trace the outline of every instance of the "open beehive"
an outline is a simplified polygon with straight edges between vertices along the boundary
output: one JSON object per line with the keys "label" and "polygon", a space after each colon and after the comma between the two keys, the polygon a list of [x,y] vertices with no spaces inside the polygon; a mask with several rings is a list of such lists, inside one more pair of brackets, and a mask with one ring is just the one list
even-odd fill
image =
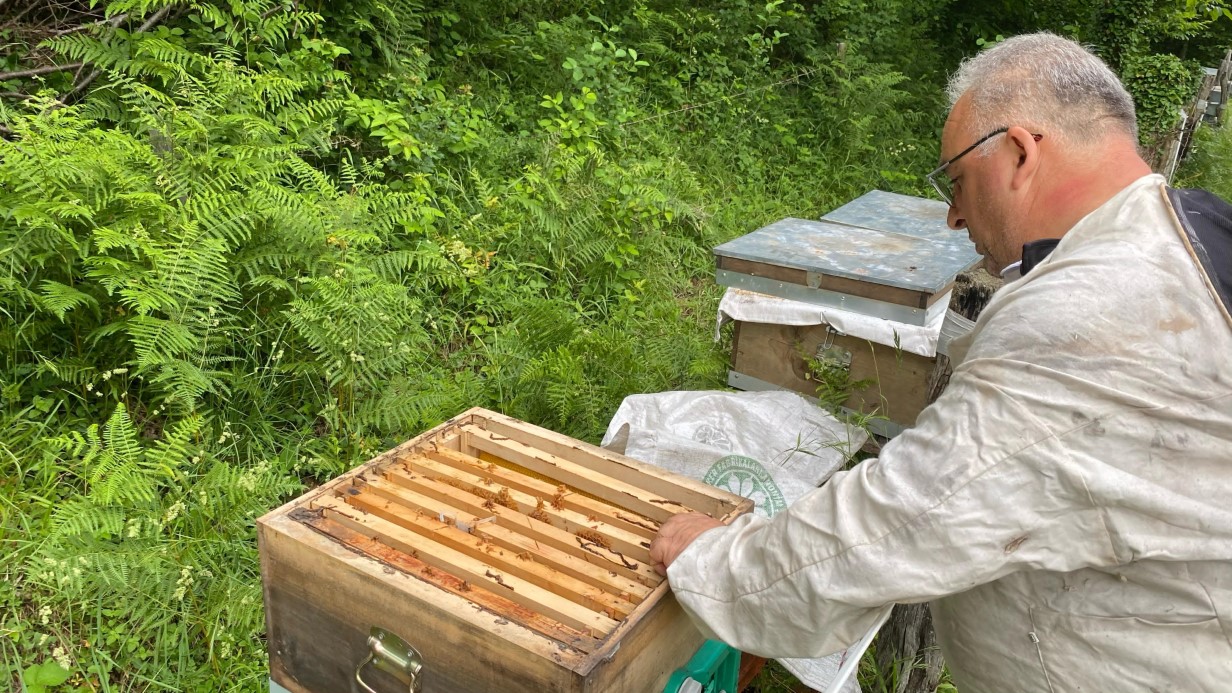
{"label": "open beehive", "polygon": [[728,521],[752,508],[749,500],[486,410],[473,409],[264,516],[258,521],[273,680],[295,693],[359,690],[357,678],[377,692],[406,690],[408,680],[381,663],[369,638],[378,632],[414,647],[419,671],[412,677],[421,691],[643,691],[660,689],[673,669],[683,664],[703,641],[649,563],[648,546],[661,522],[678,512],[697,511]]}

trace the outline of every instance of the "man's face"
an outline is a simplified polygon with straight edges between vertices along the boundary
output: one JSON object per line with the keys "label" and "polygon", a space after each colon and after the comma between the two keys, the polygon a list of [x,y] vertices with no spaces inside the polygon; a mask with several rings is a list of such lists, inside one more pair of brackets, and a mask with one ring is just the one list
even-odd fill
{"label": "man's face", "polygon": [[[993,148],[992,155],[984,156],[978,150],[970,152],[946,168],[942,175],[948,175],[953,182],[953,202],[948,213],[948,224],[955,230],[966,229],[978,252],[985,257],[985,268],[994,275],[1020,257],[1021,245],[1013,240],[1019,236],[1014,217],[1011,213],[1004,153],[1004,135],[997,135],[985,145]],[[973,133],[968,126],[968,97],[964,96],[957,102],[943,130],[941,148],[941,161],[950,159],[987,133]]]}

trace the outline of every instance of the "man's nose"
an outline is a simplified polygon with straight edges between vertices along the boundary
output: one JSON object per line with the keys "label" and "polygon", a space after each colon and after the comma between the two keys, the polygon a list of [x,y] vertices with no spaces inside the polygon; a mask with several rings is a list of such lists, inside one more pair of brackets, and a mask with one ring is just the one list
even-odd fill
{"label": "man's nose", "polygon": [[954,230],[961,230],[967,227],[966,219],[956,205],[951,204],[948,211],[947,218],[947,222],[950,228]]}

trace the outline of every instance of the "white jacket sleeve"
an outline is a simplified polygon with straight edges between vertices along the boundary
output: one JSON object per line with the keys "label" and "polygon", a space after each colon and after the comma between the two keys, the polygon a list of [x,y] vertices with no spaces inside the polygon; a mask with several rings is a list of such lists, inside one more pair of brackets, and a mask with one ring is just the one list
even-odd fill
{"label": "white jacket sleeve", "polygon": [[1045,372],[1032,364],[986,359],[965,364],[936,405],[926,410],[917,425],[886,445],[881,456],[836,476],[771,519],[751,515],[702,535],[669,567],[669,580],[679,601],[708,634],[743,650],[767,656],[814,657],[838,651],[858,640],[891,603],[925,601],[964,590],[1025,567],[1067,570],[1116,560],[1096,507],[1085,491],[1083,479],[1055,462],[1060,453],[1057,431],[1031,414],[1031,407],[1019,400],[1036,394],[1007,392],[998,382],[1022,382],[1024,371],[1036,371],[1030,380],[1038,384],[1065,375]]}

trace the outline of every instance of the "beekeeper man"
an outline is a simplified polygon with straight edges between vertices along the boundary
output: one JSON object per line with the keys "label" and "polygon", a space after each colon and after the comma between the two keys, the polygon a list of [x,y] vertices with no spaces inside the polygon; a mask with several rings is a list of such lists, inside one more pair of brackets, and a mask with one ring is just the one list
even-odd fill
{"label": "beekeeper man", "polygon": [[943,653],[961,693],[1027,691],[1232,691],[1232,270],[1232,209],[1207,193],[1171,191],[1138,155],[1133,101],[1111,71],[1081,46],[1050,34],[1034,34],[1006,40],[963,64],[949,86],[952,108],[941,137],[942,166],[930,176],[950,204],[949,224],[967,231],[992,271],[1016,278],[995,294],[971,334],[950,347],[955,369],[947,390],[910,429],[883,447],[881,455],[835,477],[770,520],[749,514],[724,527],[702,515],[685,515],[664,523],[651,548],[679,600],[705,633],[746,651],[774,657],[817,657],[854,643],[895,602],[930,602]]}

